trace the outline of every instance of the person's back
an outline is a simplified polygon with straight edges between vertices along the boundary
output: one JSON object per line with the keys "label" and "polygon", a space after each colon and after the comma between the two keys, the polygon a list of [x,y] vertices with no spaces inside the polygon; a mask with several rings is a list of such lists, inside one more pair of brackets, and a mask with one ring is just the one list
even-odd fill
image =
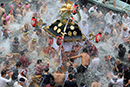
{"label": "person's back", "polygon": [[93,82],[91,85],[91,87],[102,87],[102,84],[99,82]]}
{"label": "person's back", "polygon": [[89,65],[90,57],[87,53],[82,53],[82,64],[83,66],[88,65]]}
{"label": "person's back", "polygon": [[78,87],[77,83],[74,79],[73,81],[73,75],[71,74],[69,74],[68,79],[70,80],[65,81],[64,87]]}
{"label": "person's back", "polygon": [[12,76],[12,80],[16,80],[18,77],[18,68],[21,67],[21,62],[17,62],[15,67],[12,68],[13,75]]}
{"label": "person's back", "polygon": [[50,84],[50,81],[55,79],[54,78],[49,72],[49,69],[47,68],[43,69],[45,70],[45,73],[42,73],[41,76],[41,82],[42,86],[47,86],[45,85]]}
{"label": "person's back", "polygon": [[64,81],[65,77],[65,74],[63,73],[61,68],[59,67],[57,71],[58,72],[56,72],[53,74],[52,74],[54,77],[56,83],[62,85]]}

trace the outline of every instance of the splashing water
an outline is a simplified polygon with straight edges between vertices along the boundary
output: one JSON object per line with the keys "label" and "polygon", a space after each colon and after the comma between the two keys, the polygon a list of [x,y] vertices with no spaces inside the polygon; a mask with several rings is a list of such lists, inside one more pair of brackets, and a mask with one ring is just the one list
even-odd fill
{"label": "splashing water", "polygon": [[[106,73],[104,72],[98,72],[100,71],[94,72],[90,70],[92,69],[88,69],[83,75],[79,74],[80,78],[77,79],[78,84],[79,83],[83,82],[87,84],[89,87],[90,85],[94,80],[94,76],[95,74],[100,77],[101,80],[100,81],[103,85],[103,87],[107,87],[107,86],[109,82],[105,77]],[[59,5],[58,0],[54,0],[52,1],[57,3],[47,3],[48,8],[48,12],[43,16],[42,15],[43,22],[47,23],[48,25],[55,21],[56,20],[58,16],[58,11],[59,11],[58,9],[63,5]],[[105,63],[104,59],[103,59],[105,55],[109,55],[110,54],[114,56],[115,58],[117,55],[117,51],[115,54],[115,51],[110,49],[110,47],[106,46],[106,43],[105,42],[95,43],[93,40],[92,42],[97,48],[99,53],[99,57],[100,59],[101,65],[105,64]],[[16,32],[12,34],[9,35],[12,37],[16,37],[16,35],[19,39],[20,41],[20,36],[19,31],[18,31],[21,26],[24,25],[25,22],[29,22],[29,24],[31,24],[30,21],[31,23],[31,18],[32,14],[35,10],[32,10],[32,11],[28,13],[25,17],[21,18],[19,18],[18,23],[14,23],[9,26],[10,31],[11,30],[13,30]],[[6,51],[4,51],[2,55],[4,55],[11,52],[10,47],[11,40],[9,39],[8,39],[4,41],[0,40],[0,48],[3,47],[7,48],[6,49]],[[29,58],[29,60],[35,60],[39,59],[46,60],[40,56],[37,52],[33,52],[35,53],[32,55],[27,55],[27,58]],[[34,75],[34,68],[33,68],[35,64],[36,63],[32,63],[27,69],[28,69],[28,75]],[[51,62],[53,62],[53,60],[48,61],[50,62],[50,73],[55,72],[56,68],[56,67],[53,66]],[[9,7],[11,3],[7,3],[11,0],[6,0],[5,4],[7,5],[5,6],[7,11],[9,10]],[[87,18],[87,15],[85,14],[81,11],[80,10],[81,17],[82,15],[82,19],[81,21]],[[100,10],[104,12],[105,13],[104,15],[107,13],[103,11],[105,10],[103,9],[107,10],[104,8],[101,8],[100,6]],[[122,43],[123,43],[123,41],[119,39],[115,41]],[[117,14],[119,19],[121,18],[119,13]],[[99,29],[95,29],[94,33],[95,32],[98,32]],[[108,43],[111,47],[111,41],[108,41]],[[43,43],[38,43],[42,46],[43,46]],[[89,4],[88,8],[93,5]],[[31,5],[32,9],[33,9],[33,4],[31,4],[32,6]],[[33,31],[33,28],[31,28],[32,30],[30,31]],[[89,23],[89,21],[86,22]],[[1,59],[0,62],[2,62]],[[0,28],[1,30],[1,26]],[[81,25],[81,22],[80,23]],[[125,57],[126,59],[126,56]],[[79,60],[78,61],[79,63]]]}

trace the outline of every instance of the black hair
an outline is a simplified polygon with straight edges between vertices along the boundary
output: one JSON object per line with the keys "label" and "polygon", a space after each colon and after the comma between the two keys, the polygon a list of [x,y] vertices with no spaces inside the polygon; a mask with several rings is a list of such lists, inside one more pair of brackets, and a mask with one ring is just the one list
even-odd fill
{"label": "black hair", "polygon": [[24,55],[24,51],[22,51],[20,53],[22,57]]}
{"label": "black hair", "polygon": [[83,52],[88,53],[87,49],[85,48],[84,47]]}
{"label": "black hair", "polygon": [[130,50],[127,52],[130,53]]}
{"label": "black hair", "polygon": [[58,85],[57,87],[62,87],[62,85]]}
{"label": "black hair", "polygon": [[68,73],[71,73],[73,71],[73,67],[69,67],[68,69]]}
{"label": "black hair", "polygon": [[6,75],[6,70],[2,70],[1,72],[1,76]]}
{"label": "black hair", "polygon": [[97,76],[95,76],[95,81],[98,82],[100,81],[100,78]]}
{"label": "black hair", "polygon": [[85,84],[81,82],[80,85],[80,86],[84,86]]}
{"label": "black hair", "polygon": [[16,65],[16,67],[21,67],[22,63],[21,62],[17,62]]}
{"label": "black hair", "polygon": [[3,23],[5,26],[7,21],[5,19],[4,21],[3,19]]}
{"label": "black hair", "polygon": [[114,27],[112,26],[114,25],[110,25],[110,28]]}
{"label": "black hair", "polygon": [[117,17],[114,15],[113,14],[112,19],[115,19]]}
{"label": "black hair", "polygon": [[3,12],[2,15],[6,13],[4,12]]}
{"label": "black hair", "polygon": [[37,60],[37,64],[39,64],[43,62],[41,61],[43,60],[39,59]]}
{"label": "black hair", "polygon": [[5,3],[1,3],[1,6],[5,5],[3,4]]}
{"label": "black hair", "polygon": [[97,9],[95,10],[98,12],[101,10]]}
{"label": "black hair", "polygon": [[50,84],[51,87],[54,87],[56,83],[53,81],[51,81]]}
{"label": "black hair", "polygon": [[36,29],[37,32],[41,33],[42,32],[41,29]]}
{"label": "black hair", "polygon": [[122,48],[123,46],[123,44],[119,44],[118,48]]}
{"label": "black hair", "polygon": [[49,71],[49,68],[45,68],[44,71],[47,72]]}
{"label": "black hair", "polygon": [[14,40],[18,41],[18,37],[14,37]]}
{"label": "black hair", "polygon": [[129,32],[130,34],[130,29]]}
{"label": "black hair", "polygon": [[20,78],[19,81],[21,82],[25,82],[25,79],[24,78]]}
{"label": "black hair", "polygon": [[122,23],[122,21],[119,21],[118,24],[121,25]]}
{"label": "black hair", "polygon": [[9,61],[7,59],[4,63],[4,64],[8,65],[9,63]]}
{"label": "black hair", "polygon": [[129,15],[125,12],[124,14],[128,15],[127,16]]}
{"label": "black hair", "polygon": [[35,19],[34,15],[32,18]]}
{"label": "black hair", "polygon": [[127,68],[127,65],[124,65],[124,68]]}
{"label": "black hair", "polygon": [[71,81],[73,79],[73,75],[71,74],[69,74],[68,77]]}
{"label": "black hair", "polygon": [[122,78],[123,74],[122,76],[122,73],[119,73],[119,77]]}

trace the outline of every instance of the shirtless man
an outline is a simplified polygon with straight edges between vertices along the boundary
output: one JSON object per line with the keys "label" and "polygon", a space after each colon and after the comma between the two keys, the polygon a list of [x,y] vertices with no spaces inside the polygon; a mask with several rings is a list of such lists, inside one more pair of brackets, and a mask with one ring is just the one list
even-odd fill
{"label": "shirtless man", "polygon": [[14,0],[10,2],[13,3],[15,2],[16,7],[17,6],[22,3],[22,0]]}
{"label": "shirtless man", "polygon": [[22,15],[24,16],[29,12],[31,11],[30,6],[31,5],[26,5],[23,11]]}
{"label": "shirtless man", "polygon": [[22,14],[22,6],[23,5],[19,4],[17,9],[16,10],[16,11],[18,14]]}
{"label": "shirtless man", "polygon": [[94,81],[96,82],[92,82],[91,87],[102,87],[102,83],[99,82],[100,78],[96,76],[95,75],[95,80]]}
{"label": "shirtless man", "polygon": [[85,71],[90,63],[90,57],[87,52],[87,49],[83,49],[83,53],[80,54],[76,56],[71,57],[68,59],[72,59],[82,57],[81,64],[77,69],[78,72],[85,72]]}
{"label": "shirtless man", "polygon": [[10,18],[10,23],[13,23],[15,20],[13,13],[13,12],[12,8],[9,12],[9,15],[8,15]]}
{"label": "shirtless man", "polygon": [[2,14],[1,22],[3,25],[3,21],[7,19],[6,18],[7,14],[5,13]]}
{"label": "shirtless man", "polygon": [[31,30],[31,27],[27,21],[23,26],[20,27],[19,32],[22,33],[22,32]]}
{"label": "shirtless man", "polygon": [[39,12],[41,15],[42,16],[46,14],[48,10],[48,7],[47,7],[45,2],[42,2],[43,5],[41,7]]}
{"label": "shirtless man", "polygon": [[37,51],[37,39],[33,38],[32,41],[31,40],[28,44],[28,48],[29,52]]}
{"label": "shirtless man", "polygon": [[58,72],[53,73],[52,75],[54,76],[54,80],[58,85],[62,85],[64,81],[65,75],[62,71],[63,70],[59,67],[57,71]]}
{"label": "shirtless man", "polygon": [[4,6],[6,5],[3,3],[1,3],[0,12],[0,17],[5,11]]}
{"label": "shirtless man", "polygon": [[24,32],[21,36],[21,42],[22,44],[26,44],[31,38],[30,36],[29,38],[29,34],[28,36],[29,31],[24,31]]}

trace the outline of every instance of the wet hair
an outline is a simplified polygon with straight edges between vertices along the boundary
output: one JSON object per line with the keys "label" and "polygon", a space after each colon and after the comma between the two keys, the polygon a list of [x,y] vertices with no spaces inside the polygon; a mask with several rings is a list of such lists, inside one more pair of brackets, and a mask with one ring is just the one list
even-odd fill
{"label": "wet hair", "polygon": [[3,19],[3,23],[5,26],[7,21],[5,19],[4,21]]}
{"label": "wet hair", "polygon": [[110,27],[111,28],[114,26],[111,24]]}
{"label": "wet hair", "polygon": [[41,61],[43,60],[39,59],[37,60],[37,64],[39,64],[43,62]]}
{"label": "wet hair", "polygon": [[85,85],[85,84],[81,82],[80,85],[81,87]]}
{"label": "wet hair", "polygon": [[41,33],[42,32],[41,29],[36,29],[37,32]]}
{"label": "wet hair", "polygon": [[119,21],[118,24],[121,25],[122,23],[122,21]]}
{"label": "wet hair", "polygon": [[2,70],[1,72],[1,76],[6,75],[6,70]]}
{"label": "wet hair", "polygon": [[20,53],[22,57],[24,55],[24,51],[22,51]]}
{"label": "wet hair", "polygon": [[85,48],[84,47],[83,52],[88,53],[87,49]]}
{"label": "wet hair", "polygon": [[124,65],[124,68],[128,68],[127,65]]}
{"label": "wet hair", "polygon": [[96,54],[92,54],[92,57],[96,57]]}
{"label": "wet hair", "polygon": [[121,79],[123,75],[121,74],[123,73],[117,73],[120,75],[118,75]]}
{"label": "wet hair", "polygon": [[101,10],[97,9],[95,10],[98,12]]}
{"label": "wet hair", "polygon": [[18,37],[14,37],[14,40],[18,41]]}
{"label": "wet hair", "polygon": [[59,68],[57,69],[59,73],[62,73],[62,68],[61,67],[57,67]]}
{"label": "wet hair", "polygon": [[62,85],[58,85],[57,87],[62,87]]}
{"label": "wet hair", "polygon": [[97,76],[95,76],[95,81],[98,82],[100,81],[100,78]]}
{"label": "wet hair", "polygon": [[8,65],[9,63],[9,61],[7,59],[4,63],[4,64]]}
{"label": "wet hair", "polygon": [[130,35],[130,31],[129,29],[129,33]]}
{"label": "wet hair", "polygon": [[1,3],[1,6],[5,5],[3,4],[5,3]]}
{"label": "wet hair", "polygon": [[21,82],[25,82],[25,79],[24,78],[20,78],[19,81]]}
{"label": "wet hair", "polygon": [[49,71],[49,68],[45,68],[44,71],[47,72]]}
{"label": "wet hair", "polygon": [[68,77],[71,81],[73,79],[73,75],[71,74],[69,74]]}
{"label": "wet hair", "polygon": [[119,44],[118,48],[122,48],[123,46],[123,44]]}
{"label": "wet hair", "polygon": [[51,87],[53,87],[57,84],[53,81],[51,81],[50,84]]}
{"label": "wet hair", "polygon": [[130,50],[127,52],[130,53]]}
{"label": "wet hair", "polygon": [[115,61],[116,64],[119,64],[120,62],[119,58],[118,60],[117,58]]}
{"label": "wet hair", "polygon": [[113,14],[112,19],[115,19],[117,17],[114,15]]}
{"label": "wet hair", "polygon": [[73,71],[73,67],[69,67],[68,69],[68,73],[71,73]]}
{"label": "wet hair", "polygon": [[16,67],[21,67],[22,63],[21,62],[17,62],[16,65]]}
{"label": "wet hair", "polygon": [[128,17],[128,15],[125,11],[124,14],[126,14]]}

